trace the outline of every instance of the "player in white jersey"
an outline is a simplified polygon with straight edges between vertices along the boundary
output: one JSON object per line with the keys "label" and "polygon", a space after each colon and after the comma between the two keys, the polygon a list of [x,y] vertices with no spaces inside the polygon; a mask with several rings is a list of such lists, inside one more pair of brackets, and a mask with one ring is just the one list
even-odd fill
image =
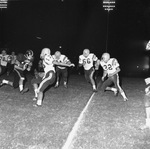
{"label": "player in white jersey", "polygon": [[[57,80],[55,85],[56,89],[59,85],[60,81],[60,77],[62,76],[64,87],[67,88],[68,76],[68,67],[61,66],[57,65],[56,68],[56,72]],[[61,53],[60,51],[56,51],[54,55],[53,56],[55,62],[62,63],[70,65],[71,63],[67,56],[66,56],[62,54]]]}
{"label": "player in white jersey", "polygon": [[[124,99],[124,101],[127,101],[128,99],[125,94],[123,90],[120,85],[119,81],[119,77],[118,73],[120,72],[120,67],[118,66],[120,66],[117,60],[118,59],[112,58],[110,58],[110,54],[108,53],[103,53],[100,61],[100,65],[102,66],[103,70],[103,71],[102,81],[104,81],[101,87],[101,88],[103,92],[107,90],[113,91],[115,95],[117,95],[119,91],[120,93]],[[110,84],[111,86],[113,82],[115,86],[115,89],[114,87],[110,87]]]}
{"label": "player in white jersey", "polygon": [[2,50],[1,54],[0,55],[0,75],[4,74],[7,70],[8,59],[9,55],[7,54],[6,50]]}
{"label": "player in white jersey", "polygon": [[145,89],[144,103],[145,103],[146,118],[146,124],[141,127],[141,129],[146,129],[146,128],[150,129],[150,78],[146,78],[145,81],[145,82],[147,86]]}
{"label": "player in white jersey", "polygon": [[94,66],[95,64],[93,63],[97,63],[98,59],[95,55],[96,54],[90,53],[90,50],[88,49],[84,49],[83,52],[83,54],[79,56],[79,67],[83,66],[84,70],[84,74],[87,81],[92,84],[93,90],[95,92],[97,91],[96,84],[95,79],[94,81],[93,77],[95,70]]}
{"label": "player in white jersey", "polygon": [[39,77],[33,78],[31,81],[32,84],[34,88],[35,95],[34,100],[37,100],[37,102],[35,106],[40,106],[42,105],[43,97],[43,93],[48,86],[51,85],[55,82],[55,70],[53,62],[54,60],[52,56],[51,57],[51,52],[49,48],[43,48],[41,52],[40,57],[42,60],[44,72],[43,75],[39,75]]}

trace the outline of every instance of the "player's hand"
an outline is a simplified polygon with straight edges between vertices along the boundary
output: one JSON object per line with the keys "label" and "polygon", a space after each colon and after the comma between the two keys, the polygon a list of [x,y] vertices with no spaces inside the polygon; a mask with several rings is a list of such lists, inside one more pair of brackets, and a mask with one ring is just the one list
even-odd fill
{"label": "player's hand", "polygon": [[105,76],[102,76],[101,80],[104,81],[105,80]]}
{"label": "player's hand", "polygon": [[70,67],[75,67],[75,64],[72,63],[71,65],[70,63]]}

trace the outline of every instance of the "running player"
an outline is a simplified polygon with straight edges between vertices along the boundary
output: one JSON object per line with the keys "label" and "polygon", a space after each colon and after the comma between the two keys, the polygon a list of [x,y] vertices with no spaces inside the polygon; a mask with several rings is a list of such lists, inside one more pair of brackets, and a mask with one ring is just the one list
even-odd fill
{"label": "running player", "polygon": [[[61,66],[57,65],[56,68],[56,70],[57,80],[55,85],[56,89],[59,85],[60,81],[60,77],[62,76],[63,82],[64,87],[67,88],[68,76],[68,67]],[[63,63],[66,64],[70,65],[71,63],[67,56],[66,56],[62,54],[61,53],[60,51],[56,51],[54,55],[53,56],[55,62]]]}
{"label": "running player", "polygon": [[79,67],[83,66],[84,70],[85,79],[90,83],[92,84],[93,91],[96,92],[97,92],[96,83],[94,79],[93,78],[94,73],[95,71],[95,67],[94,69],[95,64],[93,64],[98,62],[98,58],[94,55],[96,54],[90,53],[90,50],[88,49],[84,49],[83,52],[83,54],[79,56]]}
{"label": "running player", "polygon": [[21,94],[25,94],[23,93],[28,92],[29,89],[28,88],[24,88],[25,75],[24,72],[25,70],[30,71],[32,66],[33,60],[33,51],[29,50],[30,51],[27,51],[25,55],[21,53],[17,55],[17,56],[14,66],[14,81],[10,81],[5,79],[2,80],[0,85],[3,86],[1,85],[7,84],[15,88],[18,88],[19,86],[19,90]]}
{"label": "running player", "polygon": [[[110,54],[108,53],[103,53],[101,58],[100,62],[99,62],[103,69],[103,72],[102,81],[104,81],[101,87],[102,91],[103,92],[107,90],[112,91],[113,91],[115,95],[117,95],[119,91],[122,96],[124,100],[125,101],[129,100],[128,99],[125,94],[125,93],[121,87],[119,81],[119,77],[118,73],[120,72],[120,67],[118,66],[120,66],[117,60],[118,59],[112,58],[110,58]],[[114,87],[110,87],[110,85],[111,85],[113,84],[115,85],[115,89]]]}
{"label": "running player", "polygon": [[148,85],[145,89],[145,94],[144,99],[145,103],[146,117],[146,124],[140,128],[142,129],[146,129],[146,128],[150,129],[150,85],[149,87],[150,82],[150,78],[146,78],[145,81],[146,85]]}

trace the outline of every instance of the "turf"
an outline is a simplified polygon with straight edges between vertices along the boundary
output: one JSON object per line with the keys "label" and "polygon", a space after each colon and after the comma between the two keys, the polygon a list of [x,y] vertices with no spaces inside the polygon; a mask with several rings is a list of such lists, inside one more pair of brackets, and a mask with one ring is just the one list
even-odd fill
{"label": "turf", "polygon": [[[85,81],[83,76],[70,76],[68,89],[65,89],[61,84],[59,88],[55,89],[53,87],[46,91],[44,101],[42,107],[37,108],[33,106],[34,102],[32,100],[34,93],[29,80],[26,85],[30,88],[29,92],[21,96],[16,88],[14,91],[10,86],[4,86],[0,88],[0,148],[3,149],[61,149],[61,148],[66,140],[68,135],[81,112],[85,106],[92,93],[91,86]],[[145,87],[143,79],[123,78],[122,85],[128,96],[129,100],[128,102],[123,102],[122,96],[114,97],[111,92],[106,92],[102,97],[99,91],[94,97],[83,120],[82,124],[77,133],[77,135],[72,146],[75,149],[146,149],[150,148],[150,130],[141,130],[140,126],[145,124],[144,93],[144,87]]]}

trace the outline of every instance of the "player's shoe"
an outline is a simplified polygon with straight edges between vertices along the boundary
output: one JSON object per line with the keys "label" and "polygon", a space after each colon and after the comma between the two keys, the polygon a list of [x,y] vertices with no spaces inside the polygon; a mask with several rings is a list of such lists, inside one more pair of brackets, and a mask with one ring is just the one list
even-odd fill
{"label": "player's shoe", "polygon": [[67,88],[68,88],[67,84],[64,84],[64,87]]}
{"label": "player's shoe", "polygon": [[150,126],[144,125],[145,126],[141,126],[140,129],[142,130],[146,129],[150,129]]}
{"label": "player's shoe", "polygon": [[93,92],[97,92],[97,89],[93,89]]}
{"label": "player's shoe", "polygon": [[34,96],[33,101],[37,101],[37,97],[35,97]]}
{"label": "player's shoe", "polygon": [[64,82],[64,87],[67,88],[68,88],[67,84],[68,83]]}
{"label": "player's shoe", "polygon": [[24,88],[26,89],[24,89],[20,92],[23,96],[23,94],[29,91],[29,88]]}
{"label": "player's shoe", "polygon": [[116,96],[117,97],[119,92],[118,91],[117,89],[115,92],[114,90],[114,96]]}
{"label": "player's shoe", "polygon": [[128,98],[124,98],[124,101],[128,101]]}
{"label": "player's shoe", "polygon": [[0,80],[0,87],[2,87],[4,85],[3,80]]}
{"label": "player's shoe", "polygon": [[59,87],[59,83],[56,83],[54,87],[57,88]]}
{"label": "player's shoe", "polygon": [[37,107],[41,107],[42,105],[42,100],[37,100],[37,103],[34,105],[32,106]]}

